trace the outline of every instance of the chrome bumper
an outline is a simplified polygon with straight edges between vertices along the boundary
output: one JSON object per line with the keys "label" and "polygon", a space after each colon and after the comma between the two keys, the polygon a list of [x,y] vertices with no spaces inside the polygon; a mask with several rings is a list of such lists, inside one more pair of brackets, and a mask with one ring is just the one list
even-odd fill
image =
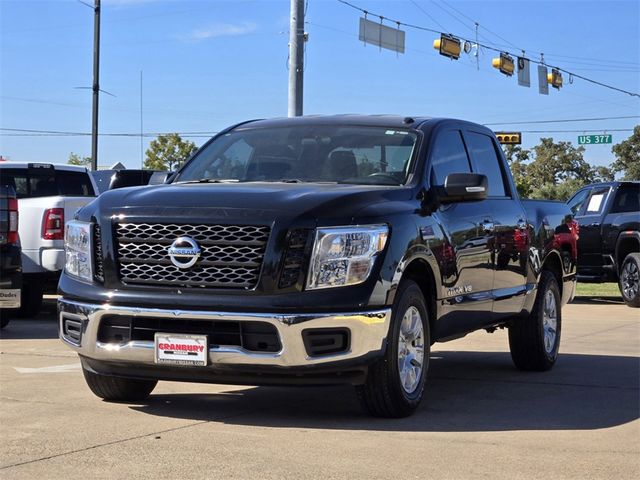
{"label": "chrome bumper", "polygon": [[[82,303],[61,298],[58,302],[59,331],[61,340],[85,357],[99,361],[128,363],[132,365],[155,365],[154,343],[149,341],[132,341],[125,344],[102,343],[98,341],[98,331],[101,319],[104,315],[119,315],[175,319],[183,318],[216,321],[258,321],[270,323],[277,329],[282,347],[279,352],[271,353],[252,352],[235,346],[217,346],[208,348],[208,367],[223,365],[293,367],[324,364],[337,361],[358,359],[384,350],[384,342],[389,330],[391,309],[383,309],[365,312],[349,313],[287,314],[244,313],[228,312],[194,311],[125,307]],[[337,328],[341,327],[350,329],[350,348],[344,352],[316,357],[307,356],[301,330],[311,328]],[[64,322],[66,318],[82,323],[82,334],[79,343],[64,334]]]}

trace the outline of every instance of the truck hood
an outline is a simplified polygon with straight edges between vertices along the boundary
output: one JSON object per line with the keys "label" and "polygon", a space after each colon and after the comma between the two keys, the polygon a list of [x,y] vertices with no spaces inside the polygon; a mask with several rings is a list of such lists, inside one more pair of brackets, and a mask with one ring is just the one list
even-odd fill
{"label": "truck hood", "polygon": [[359,185],[323,184],[314,183],[296,184],[251,182],[227,184],[181,184],[126,188],[108,191],[101,195],[96,203],[101,215],[108,216],[119,216],[129,219],[152,217],[176,221],[176,217],[205,220],[225,218],[271,221],[278,217],[323,219],[353,217],[361,210],[382,202],[405,201],[411,198],[412,192],[410,187]]}

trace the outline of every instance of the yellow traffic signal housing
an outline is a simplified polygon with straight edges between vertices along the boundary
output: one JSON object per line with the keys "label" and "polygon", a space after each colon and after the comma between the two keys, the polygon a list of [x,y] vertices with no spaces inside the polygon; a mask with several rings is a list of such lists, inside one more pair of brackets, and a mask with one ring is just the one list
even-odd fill
{"label": "yellow traffic signal housing", "polygon": [[517,145],[521,144],[521,132],[494,132],[500,144],[507,145]]}
{"label": "yellow traffic signal housing", "polygon": [[553,86],[555,88],[559,90],[562,86],[563,84],[563,80],[561,72],[557,69],[553,68],[551,72],[547,74],[547,82]]}
{"label": "yellow traffic signal housing", "polygon": [[461,49],[461,41],[453,36],[445,34],[442,34],[439,39],[434,40],[433,47],[438,50],[440,54],[456,60],[460,57]]}
{"label": "yellow traffic signal housing", "polygon": [[515,64],[513,58],[509,55],[505,53],[501,53],[499,58],[493,58],[492,63],[492,67],[499,69],[500,72],[508,76],[512,76],[515,70]]}

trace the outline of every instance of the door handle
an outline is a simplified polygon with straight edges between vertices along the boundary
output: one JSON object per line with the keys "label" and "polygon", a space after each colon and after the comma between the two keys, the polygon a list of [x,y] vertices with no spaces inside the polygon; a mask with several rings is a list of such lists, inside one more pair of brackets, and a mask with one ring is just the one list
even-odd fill
{"label": "door handle", "polygon": [[495,227],[494,222],[487,220],[486,220],[482,223],[482,227],[484,231],[488,233],[493,232]]}

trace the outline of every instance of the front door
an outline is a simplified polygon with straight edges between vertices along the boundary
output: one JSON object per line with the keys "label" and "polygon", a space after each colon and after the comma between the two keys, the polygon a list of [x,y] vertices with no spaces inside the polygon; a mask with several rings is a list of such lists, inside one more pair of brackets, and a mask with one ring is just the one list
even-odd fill
{"label": "front door", "polygon": [[[442,228],[445,239],[442,250],[450,254],[437,256],[440,266],[443,287],[438,296],[442,314],[436,325],[434,335],[436,339],[452,337],[474,330],[492,322],[492,308],[493,270],[491,254],[491,246],[493,242],[493,219],[488,201],[478,201],[448,204],[441,206],[432,216]],[[471,171],[468,154],[460,130],[452,129],[438,132],[430,152],[429,161],[428,180],[431,188],[444,184],[447,175],[454,173],[467,173]]]}

